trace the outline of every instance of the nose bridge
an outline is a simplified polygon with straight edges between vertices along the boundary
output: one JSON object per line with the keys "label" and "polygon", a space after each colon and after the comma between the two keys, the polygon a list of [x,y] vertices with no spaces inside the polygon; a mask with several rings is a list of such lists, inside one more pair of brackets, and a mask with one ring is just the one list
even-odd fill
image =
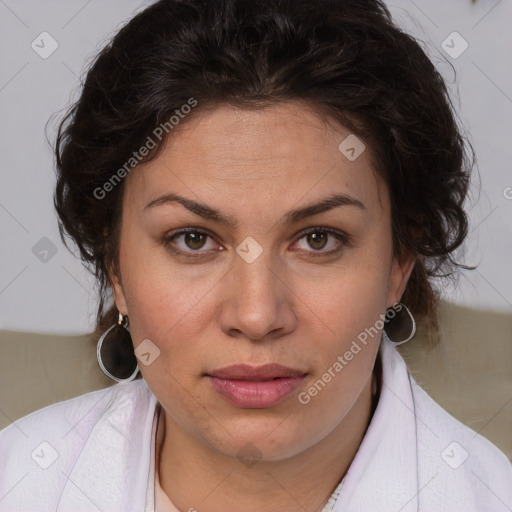
{"label": "nose bridge", "polygon": [[247,298],[253,300],[264,299],[272,301],[276,290],[276,263],[275,259],[270,248],[264,248],[252,240],[247,240],[240,244],[237,249],[237,258],[234,265],[235,282],[239,284],[241,294]]}
{"label": "nose bridge", "polygon": [[242,242],[237,248],[237,254],[233,264],[230,290],[228,304],[224,305],[223,321],[225,329],[230,330],[234,329],[242,332],[251,339],[262,339],[267,333],[280,329],[287,332],[292,326],[294,315],[290,308],[290,303],[286,295],[286,286],[277,276],[279,264],[270,248],[264,248],[253,239]]}

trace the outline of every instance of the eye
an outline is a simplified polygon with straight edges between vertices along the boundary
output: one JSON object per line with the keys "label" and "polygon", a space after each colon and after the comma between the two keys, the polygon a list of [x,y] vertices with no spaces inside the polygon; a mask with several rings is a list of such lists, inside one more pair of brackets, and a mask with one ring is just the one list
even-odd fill
{"label": "eye", "polygon": [[[163,237],[164,246],[175,253],[180,253],[190,255],[193,253],[206,253],[218,247],[218,244],[214,243],[212,237],[207,232],[194,228],[182,230],[170,236]],[[191,256],[193,257],[200,257],[199,256]]]}
{"label": "eye", "polygon": [[[345,233],[330,229],[318,227],[314,227],[309,229],[303,233],[296,244],[301,250],[303,249],[316,257],[315,253],[319,253],[318,256],[333,254],[340,252],[348,242],[349,236]],[[299,243],[302,240],[306,241],[301,248]]]}

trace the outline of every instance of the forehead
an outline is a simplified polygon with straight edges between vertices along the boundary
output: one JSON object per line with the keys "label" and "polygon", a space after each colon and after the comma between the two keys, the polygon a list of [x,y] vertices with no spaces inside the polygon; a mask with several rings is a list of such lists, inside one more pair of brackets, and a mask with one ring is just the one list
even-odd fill
{"label": "forehead", "polygon": [[356,197],[365,204],[386,207],[381,201],[382,182],[375,170],[371,149],[347,129],[303,102],[283,102],[257,109],[247,109],[226,105],[196,111],[193,116],[171,133],[158,157],[153,161],[138,166],[129,174],[127,186],[128,204],[141,208],[158,195],[168,192],[182,193],[190,197],[211,198],[216,204],[234,208],[256,202],[267,210],[286,202],[297,203],[335,192],[346,193]]}

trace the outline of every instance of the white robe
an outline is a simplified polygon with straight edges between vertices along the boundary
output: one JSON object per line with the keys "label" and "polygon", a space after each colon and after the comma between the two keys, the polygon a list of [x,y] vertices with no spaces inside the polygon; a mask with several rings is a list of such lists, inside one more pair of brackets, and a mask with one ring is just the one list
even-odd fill
{"label": "white robe", "polygon": [[[153,434],[156,400],[143,380],[135,380],[52,405],[24,417],[0,432],[0,512],[54,511],[73,512],[87,511],[119,512],[151,510],[153,491]],[[389,341],[384,340],[381,345],[383,384],[378,406],[358,451],[346,475],[344,483],[333,512],[512,512],[512,464],[493,444],[449,415],[422,390],[408,372],[404,361]]]}

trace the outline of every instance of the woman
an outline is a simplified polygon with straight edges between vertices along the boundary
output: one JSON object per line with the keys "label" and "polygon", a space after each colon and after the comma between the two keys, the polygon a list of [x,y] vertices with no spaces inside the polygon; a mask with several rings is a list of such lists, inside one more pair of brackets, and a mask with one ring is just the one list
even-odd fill
{"label": "woman", "polygon": [[81,96],[61,125],[55,147],[58,176],[55,198],[62,233],[74,241],[102,289],[98,315],[98,360],[103,370],[120,384],[34,412],[0,433],[0,510],[51,510],[251,512],[262,511],[503,511],[512,509],[512,467],[497,447],[451,417],[416,384],[394,346],[414,337],[415,318],[425,318],[435,327],[434,277],[456,270],[455,252],[466,238],[467,220],[464,208],[472,156],[459,131],[444,82],[417,42],[397,28],[380,0],[160,0],[133,18],[98,55],[88,73]]}

